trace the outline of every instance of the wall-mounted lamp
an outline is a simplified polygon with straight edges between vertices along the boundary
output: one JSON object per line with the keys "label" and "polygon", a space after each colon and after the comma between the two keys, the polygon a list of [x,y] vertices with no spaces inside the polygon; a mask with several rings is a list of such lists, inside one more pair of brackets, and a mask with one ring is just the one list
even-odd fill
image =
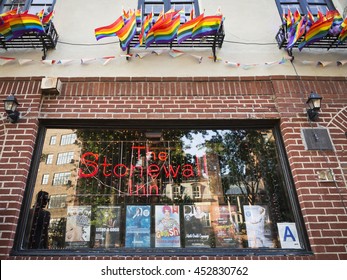
{"label": "wall-mounted lamp", "polygon": [[309,109],[307,109],[307,114],[309,119],[312,121],[316,120],[319,114],[319,111],[321,107],[321,103],[322,97],[317,94],[318,93],[312,92],[311,93],[306,103],[309,107]]}
{"label": "wall-mounted lamp", "polygon": [[8,120],[12,123],[16,123],[19,119],[19,117],[20,113],[16,110],[19,104],[17,101],[17,100],[14,95],[15,94],[10,94],[4,101],[3,99],[4,104],[4,108],[7,114]]}

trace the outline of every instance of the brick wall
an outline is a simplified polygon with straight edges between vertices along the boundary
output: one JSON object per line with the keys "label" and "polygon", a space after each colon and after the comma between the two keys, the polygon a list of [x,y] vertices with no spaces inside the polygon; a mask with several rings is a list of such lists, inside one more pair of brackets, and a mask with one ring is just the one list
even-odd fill
{"label": "brick wall", "polygon": [[[281,131],[309,238],[314,255],[299,257],[277,257],[277,259],[347,259],[347,215],[346,211],[347,197],[346,183],[347,179],[347,141],[345,133],[347,129],[347,78],[270,76],[272,77],[233,77],[141,78],[62,78],[63,86],[61,95],[42,96],[40,90],[41,78],[0,78],[0,91],[3,99],[11,93],[15,93],[20,105],[21,118],[18,124],[10,124],[3,117],[0,127],[0,146],[0,255],[2,259],[8,258],[13,242],[38,128],[38,119],[146,119],[150,120],[163,119],[243,119],[281,119]],[[335,151],[306,151],[301,135],[301,128],[324,127],[329,129]],[[316,91],[323,97],[322,108],[318,122],[309,123],[305,111],[305,103],[310,91]],[[317,171],[331,169],[335,174],[336,182],[318,182]],[[251,257],[262,259],[276,259],[276,257]],[[177,257],[165,257],[165,259],[177,259]]]}

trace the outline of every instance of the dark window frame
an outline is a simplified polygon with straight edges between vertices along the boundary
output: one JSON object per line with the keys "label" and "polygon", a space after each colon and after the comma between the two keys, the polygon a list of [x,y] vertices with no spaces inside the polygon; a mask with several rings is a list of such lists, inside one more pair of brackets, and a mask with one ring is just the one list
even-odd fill
{"label": "dark window frame", "polygon": [[[296,6],[300,6],[300,11],[303,15],[308,13],[308,9],[310,9],[310,6],[316,5],[320,5],[326,7],[330,10],[334,10],[335,8],[331,0],[322,0],[322,3],[316,3],[312,1],[306,0],[296,0],[298,1],[291,0],[287,1],[281,0],[275,0],[279,13],[282,19],[283,11],[283,5],[285,8],[285,13],[287,13],[287,6],[290,8],[291,5],[292,7],[291,11],[294,12],[296,11]],[[310,10],[315,17],[318,14],[311,10]]]}
{"label": "dark window frame", "polygon": [[[174,4],[186,4],[190,2],[193,2],[194,7],[195,15],[200,15],[199,2],[198,0],[192,0],[188,1],[180,0],[138,0],[138,9],[142,9],[142,15],[145,16],[146,16],[145,9],[145,5],[150,4],[163,4],[164,6],[164,12],[166,12],[172,8],[171,6]],[[158,14],[154,14],[154,16],[158,16]]]}
{"label": "dark window frame", "polygon": [[[44,7],[45,6],[44,2],[43,4],[37,4],[33,3],[32,4],[33,0],[25,0],[23,5],[21,5],[22,9],[23,9],[22,12],[28,10],[32,6],[40,6]],[[3,13],[5,9],[5,7],[11,6],[12,7],[8,10],[15,9],[17,5],[17,3],[11,4],[5,3],[5,1],[1,1],[0,4],[0,13]],[[50,6],[53,8],[50,8],[46,11],[50,12],[54,7],[56,2],[56,0],[52,0],[52,4],[50,5],[48,5],[48,7]]]}
{"label": "dark window frame", "polygon": [[[278,120],[249,120],[245,121],[235,120],[192,120],[188,122],[181,120],[168,121],[164,120],[158,120],[149,124],[145,121],[137,121],[128,120],[109,122],[106,124],[97,120],[85,122],[80,120],[74,120],[41,120],[39,125],[38,136],[36,140],[34,156],[31,165],[19,218],[13,249],[10,254],[12,256],[39,256],[43,257],[48,256],[86,256],[93,255],[99,257],[116,254],[123,256],[166,256],[170,255],[189,256],[244,256],[257,255],[261,256],[268,255],[276,256],[293,255],[312,255],[309,241],[293,180],[280,131],[280,124]],[[253,128],[272,129],[276,139],[276,146],[278,150],[279,160],[283,174],[283,179],[296,224],[299,237],[303,245],[303,249],[283,249],[279,248],[271,249],[264,249],[260,248],[256,249],[210,248],[181,248],[177,249],[171,248],[153,248],[121,250],[107,250],[103,251],[90,248],[73,250],[75,249],[52,250],[46,249],[26,249],[22,247],[25,236],[26,227],[40,161],[40,155],[43,149],[46,130],[54,128],[92,128],[94,127],[100,127],[112,129],[136,129],[140,128],[155,129],[165,128],[176,129],[232,129]]]}

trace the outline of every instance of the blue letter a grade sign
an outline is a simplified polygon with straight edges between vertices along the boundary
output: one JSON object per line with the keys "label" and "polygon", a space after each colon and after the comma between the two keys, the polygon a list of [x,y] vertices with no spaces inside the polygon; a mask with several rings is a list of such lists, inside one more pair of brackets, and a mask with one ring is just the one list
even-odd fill
{"label": "blue letter a grade sign", "polygon": [[301,248],[297,232],[295,223],[279,223],[277,224],[281,247],[281,248],[286,249],[299,249]]}

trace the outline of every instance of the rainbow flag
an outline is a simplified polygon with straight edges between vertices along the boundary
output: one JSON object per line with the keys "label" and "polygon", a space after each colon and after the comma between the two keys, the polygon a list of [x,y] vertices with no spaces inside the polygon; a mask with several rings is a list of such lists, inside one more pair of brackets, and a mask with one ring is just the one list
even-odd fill
{"label": "rainbow flag", "polygon": [[42,19],[44,15],[44,11],[46,10],[42,9],[41,11],[37,13],[37,16],[41,19]]}
{"label": "rainbow flag", "polygon": [[117,36],[116,32],[118,32],[124,25],[123,17],[121,15],[115,22],[107,26],[101,27],[95,29],[95,34],[96,40],[99,40],[103,38],[108,37]]}
{"label": "rainbow flag", "polygon": [[301,15],[299,11],[298,12],[298,8],[294,13],[294,24],[299,22],[301,19]]}
{"label": "rainbow flag", "polygon": [[191,38],[192,34],[192,32],[195,26],[204,16],[204,14],[202,14],[200,15],[194,19],[191,20],[183,24],[178,28],[177,35],[177,40],[178,44],[189,38]]}
{"label": "rainbow flag", "polygon": [[306,33],[303,41],[298,45],[299,50],[302,50],[303,47],[312,43],[319,40],[324,37],[328,34],[331,27],[334,19],[330,18],[331,19],[323,20],[317,20],[310,28]]}
{"label": "rainbow flag", "polygon": [[290,9],[288,9],[288,12],[285,18],[286,23],[287,27],[290,27],[293,23],[293,15]]}
{"label": "rainbow flag", "polygon": [[135,13],[136,17],[136,23],[140,25],[142,22],[142,13],[141,9],[137,9]]}
{"label": "rainbow flag", "polygon": [[309,11],[308,10],[307,16],[308,20],[313,24],[315,21],[313,14]]}
{"label": "rainbow flag", "polygon": [[1,17],[0,19],[0,35],[2,35],[4,37],[5,41],[10,41],[13,37],[13,35],[10,23],[7,21],[1,21]]}
{"label": "rainbow flag", "polygon": [[1,14],[0,13],[0,18],[3,18],[4,20],[4,17],[17,14],[18,9],[16,8],[17,9],[13,9]]}
{"label": "rainbow flag", "polygon": [[180,15],[179,15],[175,17],[172,20],[166,24],[161,25],[158,29],[155,30],[154,34],[155,42],[158,43],[169,43],[173,41],[177,34],[177,31],[180,25]]}
{"label": "rainbow flag", "polygon": [[40,33],[44,33],[45,32],[41,21],[39,17],[37,15],[29,14],[20,14],[22,22],[24,25],[26,30]]}
{"label": "rainbow flag", "polygon": [[140,35],[139,33],[139,37],[140,45],[142,45],[144,41],[151,26],[153,14],[151,13],[147,15],[142,25]]}
{"label": "rainbow flag", "polygon": [[45,16],[43,16],[42,20],[42,24],[44,25],[48,25],[52,20],[54,16],[54,10],[53,10]]}
{"label": "rainbow flag", "polygon": [[120,44],[123,51],[125,51],[128,47],[136,32],[136,17],[134,12],[132,16],[125,25],[118,31],[116,33],[120,41]]}
{"label": "rainbow flag", "polygon": [[193,19],[194,17],[194,9],[192,9],[189,16],[189,21]]}
{"label": "rainbow flag", "polygon": [[342,29],[338,37],[338,43],[340,43],[344,42],[347,38],[347,17],[341,25]]}
{"label": "rainbow flag", "polygon": [[304,35],[306,29],[307,21],[305,17],[302,17],[300,21],[290,27],[290,31],[288,33],[288,43],[286,48],[289,49],[290,49],[293,47],[300,37]]}
{"label": "rainbow flag", "polygon": [[193,29],[192,34],[192,38],[193,40],[197,38],[209,35],[213,35],[217,33],[222,22],[222,15],[217,15],[219,16],[207,16],[202,19],[197,23]]}
{"label": "rainbow flag", "polygon": [[146,38],[146,48],[148,48],[155,40],[155,31],[161,27],[162,25],[166,25],[167,24],[171,21],[171,17],[169,16],[165,16],[163,15],[158,18],[158,19],[153,25],[148,32]]}
{"label": "rainbow flag", "polygon": [[13,34],[12,38],[17,38],[21,36],[25,33],[28,32],[32,32],[43,33],[45,32],[41,22],[38,16],[31,14],[17,14],[13,15],[8,18],[8,22],[10,26],[12,34]]}

